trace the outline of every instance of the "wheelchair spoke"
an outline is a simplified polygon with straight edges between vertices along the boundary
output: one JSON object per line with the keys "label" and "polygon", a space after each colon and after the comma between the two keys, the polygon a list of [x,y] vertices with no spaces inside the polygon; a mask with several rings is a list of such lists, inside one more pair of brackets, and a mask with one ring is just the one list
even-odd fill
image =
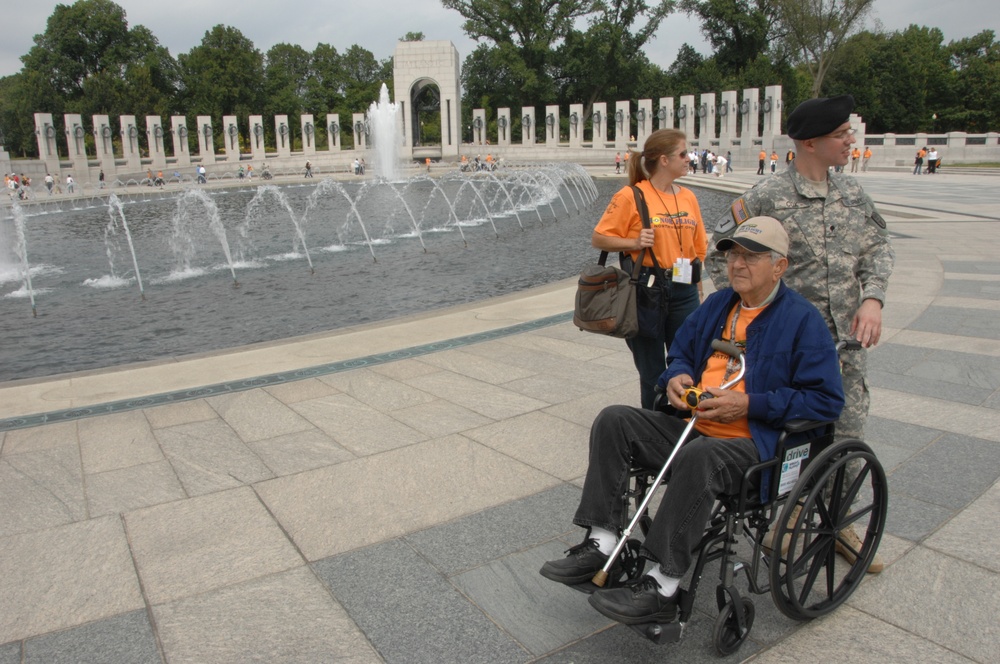
{"label": "wheelchair spoke", "polygon": [[[802,582],[801,588],[798,594],[798,602],[801,606],[805,607],[814,585],[820,573],[824,568],[828,568],[828,576],[832,571],[834,551],[832,545],[832,541],[828,539],[816,540],[816,553],[811,558],[809,569]],[[833,591],[831,587],[828,592],[828,598],[832,595]],[[796,563],[803,562],[804,554]],[[795,578],[790,576],[790,580]]]}

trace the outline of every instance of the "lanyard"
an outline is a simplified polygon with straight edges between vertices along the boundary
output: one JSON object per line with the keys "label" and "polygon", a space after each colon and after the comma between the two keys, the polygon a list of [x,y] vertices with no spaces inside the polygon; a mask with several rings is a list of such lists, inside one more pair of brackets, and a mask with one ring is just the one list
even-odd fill
{"label": "lanyard", "polygon": [[684,257],[683,237],[682,232],[676,220],[687,216],[687,211],[681,212],[676,192],[674,190],[674,186],[671,182],[671,191],[675,202],[676,214],[671,214],[668,209],[656,187],[651,187],[656,195],[668,216],[671,220],[671,223],[677,236],[681,257]]}
{"label": "lanyard", "polygon": [[[742,300],[738,301],[734,310],[732,321],[730,328],[730,341],[735,345],[737,345],[736,335],[738,320],[742,307]],[[723,383],[728,382],[737,369],[737,361],[735,357],[730,356],[727,362]]]}

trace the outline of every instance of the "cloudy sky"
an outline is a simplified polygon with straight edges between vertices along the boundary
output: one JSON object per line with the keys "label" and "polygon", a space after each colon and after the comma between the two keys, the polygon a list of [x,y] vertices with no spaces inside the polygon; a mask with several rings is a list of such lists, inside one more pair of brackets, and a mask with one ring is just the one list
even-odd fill
{"label": "cloudy sky", "polygon": [[[323,3],[312,0],[241,0],[230,4],[212,0],[175,0],[171,2],[152,2],[148,0],[116,0],[125,9],[129,25],[144,24],[175,57],[200,44],[203,35],[217,23],[236,27],[264,53],[276,43],[293,43],[311,51],[320,42],[331,44],[341,52],[355,43],[365,47],[380,60],[391,56],[397,40],[408,32],[423,32],[427,40],[452,40],[463,60],[477,45],[461,31],[462,18],[456,11],[444,9],[439,0],[371,0],[351,2]],[[988,27],[1000,27],[1000,5],[994,0],[875,0],[874,17],[889,31],[915,24],[942,28],[946,41],[971,36]],[[44,32],[47,20],[58,3],[48,0],[29,0],[4,11],[4,26],[0,49],[0,77],[15,73],[21,69],[20,57],[32,47],[34,35]],[[709,52],[697,22],[680,13],[665,20],[647,54],[653,62],[667,68],[673,61],[679,48],[685,41],[704,53]],[[3,0],[4,5],[15,1]]]}

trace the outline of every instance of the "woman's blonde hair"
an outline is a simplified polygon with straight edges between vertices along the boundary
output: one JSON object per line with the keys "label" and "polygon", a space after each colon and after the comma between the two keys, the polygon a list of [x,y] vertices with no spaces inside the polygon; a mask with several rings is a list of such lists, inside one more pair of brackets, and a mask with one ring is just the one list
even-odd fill
{"label": "woman's blonde hair", "polygon": [[678,129],[661,129],[654,132],[647,138],[641,153],[633,151],[628,162],[628,172],[630,185],[634,185],[642,180],[650,178],[658,167],[658,161],[661,155],[675,155],[681,143],[686,141],[686,135]]}

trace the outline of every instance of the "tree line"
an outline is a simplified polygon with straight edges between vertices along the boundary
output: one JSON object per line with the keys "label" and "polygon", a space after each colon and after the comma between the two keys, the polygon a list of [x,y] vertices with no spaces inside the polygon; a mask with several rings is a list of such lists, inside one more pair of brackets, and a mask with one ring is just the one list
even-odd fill
{"label": "tree line", "polygon": [[[442,0],[442,5],[464,16],[463,30],[480,44],[462,63],[463,126],[469,127],[472,108],[486,108],[494,136],[497,108],[582,103],[587,121],[593,103],[782,85],[785,113],[807,97],[853,93],[869,133],[983,132],[1000,128],[1000,47],[992,30],[946,44],[940,29],[913,25],[897,32],[863,28],[874,0],[597,0]],[[217,25],[206,32],[200,44],[174,58],[146,26],[129,26],[123,9],[110,0],[79,0],[74,5],[58,5],[26,55],[21,72],[0,79],[0,127],[9,150],[19,156],[36,156],[33,112],[52,112],[59,125],[62,113],[81,113],[86,124],[92,115],[209,115],[219,127],[223,115],[286,114],[295,134],[301,113],[340,113],[342,118],[367,109],[384,81],[392,89],[392,60],[377,60],[369,50],[354,44],[342,52],[332,45],[320,44],[311,52],[292,44],[278,44],[263,53],[234,26]],[[696,17],[713,51],[706,57],[687,44],[679,45],[676,61],[664,70],[644,54],[664,19],[675,11]],[[422,137],[429,144],[439,135],[433,95],[416,106],[428,111]],[[316,125],[316,144],[326,142],[326,126]],[[401,40],[422,40],[422,33],[407,33]],[[267,140],[273,143],[274,127],[266,127]],[[520,118],[511,131],[520,138]]]}

